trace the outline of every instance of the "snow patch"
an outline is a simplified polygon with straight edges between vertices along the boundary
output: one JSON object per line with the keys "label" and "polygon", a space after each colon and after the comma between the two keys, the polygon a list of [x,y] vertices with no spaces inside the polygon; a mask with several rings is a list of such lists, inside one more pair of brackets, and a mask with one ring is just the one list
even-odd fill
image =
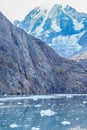
{"label": "snow patch", "polygon": [[53,30],[57,31],[58,32],[62,31],[60,30],[62,29],[58,26],[57,25],[55,20],[53,21],[52,22],[52,26]]}
{"label": "snow patch", "polygon": [[56,114],[57,113],[51,110],[52,109],[48,109],[46,110],[42,110],[41,109],[40,114],[43,118],[43,116],[52,116]]}
{"label": "snow patch", "polygon": [[36,31],[36,36],[39,36],[43,30],[43,28],[42,27],[38,26],[35,31]]}
{"label": "snow patch", "polygon": [[64,54],[63,55],[65,54],[65,56],[73,55],[73,54],[81,49],[81,47],[78,43],[78,42],[81,37],[81,35],[82,37],[85,32],[86,31],[84,31],[79,34],[77,34],[70,36],[61,36],[61,35],[56,38],[53,38],[52,40],[52,44],[54,44],[50,46],[53,48],[56,48],[56,51],[59,52],[60,55]]}
{"label": "snow patch", "polygon": [[81,22],[76,21],[78,20],[73,19],[74,28],[75,30],[79,30],[85,27],[84,26]]}
{"label": "snow patch", "polygon": [[[49,14],[50,10],[47,10],[46,14],[42,16],[44,17],[42,24],[36,28],[36,36],[39,36],[43,30],[43,27],[45,22],[49,16]],[[42,15],[42,12],[45,12],[42,10],[40,15]]]}
{"label": "snow patch", "polygon": [[84,26],[84,25],[76,20],[70,15],[66,12],[64,8],[62,8],[63,12],[71,18],[73,22],[75,30],[79,30],[85,27]]}
{"label": "snow patch", "polygon": [[50,31],[48,29],[45,34],[47,38],[48,36],[49,38],[49,35]]}

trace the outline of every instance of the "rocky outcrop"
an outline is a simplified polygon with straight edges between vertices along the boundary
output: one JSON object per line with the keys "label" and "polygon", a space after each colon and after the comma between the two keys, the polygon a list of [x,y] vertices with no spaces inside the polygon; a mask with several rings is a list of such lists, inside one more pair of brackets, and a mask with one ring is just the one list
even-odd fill
{"label": "rocky outcrop", "polygon": [[19,29],[11,24],[1,12],[0,15],[0,95],[3,94],[38,94],[59,93],[87,93],[87,71],[86,66],[83,68],[82,64],[72,61],[62,58],[59,56],[49,47],[42,41],[36,38],[25,33],[23,30]]}

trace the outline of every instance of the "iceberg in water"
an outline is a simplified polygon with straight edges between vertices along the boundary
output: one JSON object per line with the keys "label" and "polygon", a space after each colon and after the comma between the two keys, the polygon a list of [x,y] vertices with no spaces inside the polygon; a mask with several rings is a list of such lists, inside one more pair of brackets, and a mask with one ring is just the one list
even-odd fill
{"label": "iceberg in water", "polygon": [[51,110],[52,109],[48,109],[46,110],[42,110],[41,109],[40,114],[43,118],[43,116],[52,116],[56,114],[57,113]]}

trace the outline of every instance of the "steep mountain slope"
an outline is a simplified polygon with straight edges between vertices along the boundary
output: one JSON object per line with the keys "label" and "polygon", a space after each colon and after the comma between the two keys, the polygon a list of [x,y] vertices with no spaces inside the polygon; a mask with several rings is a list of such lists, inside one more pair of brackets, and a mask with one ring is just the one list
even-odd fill
{"label": "steep mountain slope", "polygon": [[83,46],[83,49],[78,53],[71,58],[78,61],[81,60],[87,60],[87,30],[82,37],[81,37],[79,41],[78,40],[79,45]]}
{"label": "steep mountain slope", "polygon": [[87,29],[87,14],[77,12],[75,9],[67,5],[66,7],[61,6],[56,4],[49,10],[50,9],[39,8],[39,7],[34,9],[29,12],[24,19],[25,20],[19,21],[14,21],[14,24],[18,27],[19,27],[25,31],[29,34],[31,34],[36,37],[41,39],[47,43],[50,46],[59,54],[62,56],[66,57],[70,57],[75,54],[79,52],[82,48],[83,50],[83,45],[80,45],[78,42],[79,40],[83,35]]}
{"label": "steep mountain slope", "polygon": [[25,33],[23,30],[19,29],[11,24],[1,12],[0,15],[0,94],[37,94],[58,93],[87,93],[87,64],[85,68],[81,63],[77,64],[76,62],[67,60],[67,59],[62,58],[59,56],[48,46],[45,43],[38,39]]}
{"label": "steep mountain slope", "polygon": [[87,48],[87,30],[82,37],[81,37],[79,41],[79,45],[83,46],[84,48],[84,52]]}

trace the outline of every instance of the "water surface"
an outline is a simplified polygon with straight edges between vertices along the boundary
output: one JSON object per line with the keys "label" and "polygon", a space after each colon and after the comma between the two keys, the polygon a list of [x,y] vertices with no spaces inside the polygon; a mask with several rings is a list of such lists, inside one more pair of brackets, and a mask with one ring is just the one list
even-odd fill
{"label": "water surface", "polygon": [[87,130],[87,95],[51,95],[43,96],[36,95],[38,96],[33,96],[25,97],[27,96],[19,97],[21,96],[16,97],[16,96],[11,97],[7,96],[0,97],[0,130]]}

